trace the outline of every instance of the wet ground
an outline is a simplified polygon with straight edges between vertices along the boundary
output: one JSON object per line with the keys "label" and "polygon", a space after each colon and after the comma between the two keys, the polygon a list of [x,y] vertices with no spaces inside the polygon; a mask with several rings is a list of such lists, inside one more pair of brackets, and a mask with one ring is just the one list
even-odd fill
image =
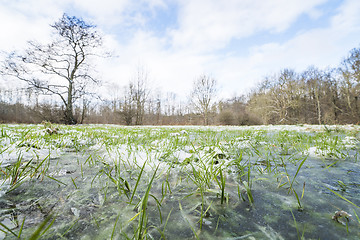
{"label": "wet ground", "polygon": [[[0,239],[26,239],[39,236],[46,239],[221,239],[360,239],[360,196],[359,129],[355,127],[331,130],[317,126],[312,129],[308,126],[297,129],[289,130],[275,126],[260,129],[246,128],[163,128],[123,128],[111,126],[84,126],[76,128],[61,126],[60,134],[48,136],[41,126],[14,126],[2,125],[1,143]],[[333,219],[335,212],[343,211],[350,215]]]}

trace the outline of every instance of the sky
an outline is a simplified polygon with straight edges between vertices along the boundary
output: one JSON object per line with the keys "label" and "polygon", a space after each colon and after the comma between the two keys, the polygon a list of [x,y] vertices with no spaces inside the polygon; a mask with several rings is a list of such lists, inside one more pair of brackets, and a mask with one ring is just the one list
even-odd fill
{"label": "sky", "polygon": [[186,98],[191,90],[195,79],[203,74],[209,75],[217,80],[219,88],[218,96],[222,98],[230,98],[236,95],[246,94],[267,76],[274,74],[285,68],[290,68],[300,72],[312,65],[321,68],[338,66],[351,49],[360,47],[360,0],[354,0],[177,0],[18,0],[0,0],[0,28],[2,32],[0,39],[0,51],[8,52],[26,48],[27,41],[32,40],[43,42],[50,42],[52,38],[52,30],[50,25],[60,19],[63,13],[80,18],[97,26],[97,30],[103,35],[105,48],[112,51],[114,58],[99,60],[96,66],[107,89],[125,86],[134,76],[139,65],[148,72],[149,84],[153,91],[170,92],[176,93],[180,98]]}

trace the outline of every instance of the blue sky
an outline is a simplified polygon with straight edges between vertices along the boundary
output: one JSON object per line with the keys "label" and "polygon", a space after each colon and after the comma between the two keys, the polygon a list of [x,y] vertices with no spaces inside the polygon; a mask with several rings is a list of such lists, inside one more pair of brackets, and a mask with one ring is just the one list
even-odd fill
{"label": "blue sky", "polygon": [[321,68],[337,66],[352,48],[360,46],[360,0],[228,0],[224,1],[212,0],[66,0],[59,1],[51,0],[0,0],[0,26],[3,32],[0,42],[0,51],[9,51],[25,48],[27,40],[36,40],[46,42],[51,40],[51,29],[49,25],[57,20],[65,13],[79,17],[96,25],[103,34],[106,47],[114,52],[117,57],[99,61],[97,67],[105,83],[103,89],[121,88],[129,82],[140,64],[149,72],[150,85],[154,92],[174,92],[184,99],[189,94],[194,78],[205,73],[217,79],[220,88],[219,97],[227,97],[248,92],[267,75],[275,73],[284,68],[292,68],[300,72],[312,64]]}

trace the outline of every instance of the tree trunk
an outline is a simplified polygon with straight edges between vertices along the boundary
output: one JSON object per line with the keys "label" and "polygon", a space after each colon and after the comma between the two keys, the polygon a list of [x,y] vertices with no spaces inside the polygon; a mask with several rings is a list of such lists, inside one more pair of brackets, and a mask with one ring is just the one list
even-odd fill
{"label": "tree trunk", "polygon": [[69,125],[73,125],[77,123],[76,119],[75,119],[73,114],[72,107],[69,107],[67,104],[65,111],[64,118],[65,116],[64,123]]}
{"label": "tree trunk", "polygon": [[209,124],[208,117],[208,110],[205,110],[204,117],[204,124],[207,126]]}
{"label": "tree trunk", "polygon": [[87,109],[88,102],[87,104],[87,102],[84,98],[83,100],[82,112],[81,115],[80,124],[83,124],[83,120],[84,121]]}
{"label": "tree trunk", "polygon": [[74,119],[73,110],[73,101],[72,88],[73,86],[71,81],[69,81],[68,98],[68,99],[65,110],[65,124],[72,125],[76,124],[77,122],[75,118]]}
{"label": "tree trunk", "polygon": [[321,111],[321,106],[319,98],[319,94],[320,93],[316,92],[315,97],[317,105],[318,124],[320,125],[322,124],[321,121],[321,114],[322,116]]}

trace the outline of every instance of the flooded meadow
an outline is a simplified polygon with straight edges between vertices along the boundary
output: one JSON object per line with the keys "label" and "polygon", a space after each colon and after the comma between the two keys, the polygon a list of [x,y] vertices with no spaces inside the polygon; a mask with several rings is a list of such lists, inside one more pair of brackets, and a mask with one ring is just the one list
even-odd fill
{"label": "flooded meadow", "polygon": [[206,127],[184,126],[152,126],[130,127],[111,125],[90,125],[68,126],[46,123],[39,125],[1,125],[0,140],[0,239],[224,239],[360,239],[360,233],[360,127],[356,125],[323,126],[317,125],[231,127],[212,126]]}

